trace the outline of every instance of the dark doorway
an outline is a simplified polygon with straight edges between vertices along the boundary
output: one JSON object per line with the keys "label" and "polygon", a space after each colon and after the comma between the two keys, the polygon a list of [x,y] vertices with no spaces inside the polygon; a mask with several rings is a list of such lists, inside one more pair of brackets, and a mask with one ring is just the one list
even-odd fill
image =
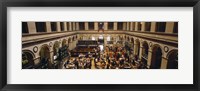
{"label": "dark doorway", "polygon": [[159,46],[155,46],[153,49],[152,55],[152,59],[150,68],[153,69],[160,69],[161,65],[162,57],[162,51],[160,47]]}

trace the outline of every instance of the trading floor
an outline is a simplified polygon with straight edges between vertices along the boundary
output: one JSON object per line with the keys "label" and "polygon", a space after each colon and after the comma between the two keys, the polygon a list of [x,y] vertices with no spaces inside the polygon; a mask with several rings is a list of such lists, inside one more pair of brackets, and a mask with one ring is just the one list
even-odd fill
{"label": "trading floor", "polygon": [[132,58],[130,57],[130,53],[128,53],[128,50],[123,47],[112,47],[107,46],[106,49],[106,50],[101,51],[99,47],[97,47],[92,50],[96,51],[93,53],[87,52],[89,53],[85,54],[79,53],[78,57],[71,57],[64,62],[63,68],[70,69],[147,69],[146,66],[145,62],[139,61],[135,61],[138,59]]}

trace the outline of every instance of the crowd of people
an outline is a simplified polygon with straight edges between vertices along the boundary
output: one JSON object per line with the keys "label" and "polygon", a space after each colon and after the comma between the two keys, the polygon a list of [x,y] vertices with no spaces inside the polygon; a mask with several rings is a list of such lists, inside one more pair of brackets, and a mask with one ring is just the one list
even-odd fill
{"label": "crowd of people", "polygon": [[106,48],[102,51],[101,52],[99,47],[92,49],[96,52],[92,54],[90,52],[87,54],[82,54],[80,53],[78,57],[71,58],[67,60],[64,64],[64,67],[67,69],[145,69],[147,68],[145,64],[141,61],[138,61],[138,56],[133,56],[131,52],[124,47],[120,47],[114,46],[116,47],[110,46],[106,46]]}
{"label": "crowd of people", "polygon": [[101,52],[99,57],[95,58],[95,65],[97,69],[129,69],[134,68],[134,67],[131,62],[130,58],[129,51],[128,51],[123,47],[117,47],[107,46],[103,52]]}
{"label": "crowd of people", "polygon": [[92,63],[90,62],[92,62],[91,58],[81,57],[77,57],[79,58],[71,58],[71,59],[66,61],[64,65],[65,68],[68,69],[91,69]]}

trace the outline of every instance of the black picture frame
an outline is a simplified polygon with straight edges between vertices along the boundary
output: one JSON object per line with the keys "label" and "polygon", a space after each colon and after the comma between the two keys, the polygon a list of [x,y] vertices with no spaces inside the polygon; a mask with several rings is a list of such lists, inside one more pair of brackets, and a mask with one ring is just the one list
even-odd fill
{"label": "black picture frame", "polygon": [[[200,31],[199,33],[200,28],[199,24],[200,20],[200,4],[199,0],[97,0],[45,0],[1,0],[0,3],[0,29],[0,63],[0,89],[4,91],[18,91],[16,90],[23,91],[27,91],[27,90],[31,91],[40,90],[44,91],[46,90],[50,91],[67,90],[78,91],[85,90],[89,91],[98,90],[102,90],[109,91],[107,90],[126,91],[138,91],[136,90],[143,91],[199,91],[199,72],[199,54],[199,39]],[[7,51],[7,7],[26,7],[24,6],[29,7],[80,7],[90,7],[88,6],[95,7],[193,7],[193,17],[194,15],[193,22],[194,22],[193,29],[193,62],[193,68],[194,72],[193,77],[194,84],[183,84],[185,85],[177,84],[140,84],[142,85],[136,84],[137,85],[120,84],[116,85],[112,84],[89,84],[85,85],[81,84],[72,85],[74,84],[67,85],[51,84],[53,85],[43,84],[39,84],[35,85],[29,84],[24,85],[20,84],[7,84],[7,56],[8,58]]]}

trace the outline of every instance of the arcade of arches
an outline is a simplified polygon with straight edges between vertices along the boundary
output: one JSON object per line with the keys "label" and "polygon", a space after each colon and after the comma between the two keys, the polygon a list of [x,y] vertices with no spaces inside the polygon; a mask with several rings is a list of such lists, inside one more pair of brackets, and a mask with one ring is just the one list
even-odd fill
{"label": "arcade of arches", "polygon": [[178,22],[22,22],[22,68],[25,69],[178,69]]}

